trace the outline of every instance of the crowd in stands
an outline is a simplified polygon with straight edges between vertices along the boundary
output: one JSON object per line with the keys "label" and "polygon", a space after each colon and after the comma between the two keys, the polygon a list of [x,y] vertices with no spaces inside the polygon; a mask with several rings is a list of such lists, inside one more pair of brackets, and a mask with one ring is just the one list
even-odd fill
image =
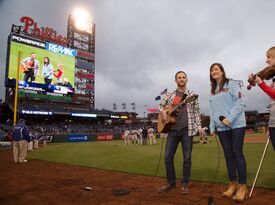
{"label": "crowd in stands", "polygon": [[[126,125],[111,125],[107,123],[91,122],[86,122],[86,123],[82,121],[80,122],[75,122],[68,120],[63,121],[65,122],[59,122],[58,124],[47,121],[45,123],[33,122],[33,124],[29,124],[29,127],[30,131],[36,131],[51,134],[68,134],[73,133],[77,134],[105,132],[110,132],[114,133],[121,132],[124,130]],[[133,126],[128,126],[131,127],[136,127],[135,125]]]}
{"label": "crowd in stands", "polygon": [[[33,119],[32,121],[28,120],[25,122],[28,126],[30,133],[41,136],[42,135],[57,135],[78,134],[101,133],[123,133],[126,129],[133,130],[138,130],[144,128],[144,124],[112,124],[96,121],[75,120],[67,119],[60,121],[48,119],[44,119],[44,121],[38,120]],[[4,141],[5,140],[10,141],[9,131],[12,129],[12,123],[10,119],[7,123],[0,124],[0,140]]]}
{"label": "crowd in stands", "polygon": [[13,126],[9,125],[9,123],[4,123],[6,124],[0,124],[0,141],[12,141],[11,135],[11,131],[12,127]]}

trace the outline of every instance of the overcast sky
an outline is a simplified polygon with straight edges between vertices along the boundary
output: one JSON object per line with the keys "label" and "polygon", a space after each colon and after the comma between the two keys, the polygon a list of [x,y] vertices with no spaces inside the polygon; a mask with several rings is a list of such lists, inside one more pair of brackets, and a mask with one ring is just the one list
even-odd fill
{"label": "overcast sky", "polygon": [[189,77],[188,88],[198,93],[202,113],[209,114],[209,105],[208,101],[210,91],[209,68],[212,63],[219,62],[224,66],[228,77],[244,81],[245,87],[243,88],[247,110],[254,110],[265,111],[269,101],[268,97],[258,88],[254,88],[250,91],[246,90],[247,75],[251,72],[256,72],[265,67],[265,53],[268,48],[275,45],[275,28],[274,23],[275,15],[274,11],[275,5],[275,0],[229,0],[225,1],[215,0],[77,0],[42,0],[0,0],[0,24],[1,28],[0,35],[0,98],[4,99],[4,75],[6,67],[7,40],[12,24],[21,25],[20,17],[27,16],[32,18],[41,26],[48,26],[53,28],[60,34],[66,36],[67,20],[69,15],[75,7],[83,7],[93,16],[96,27],[96,67],[95,96],[97,108],[113,109],[113,103],[118,104],[118,110],[122,109],[121,103],[126,103],[127,111],[131,111],[130,103],[135,102],[137,111],[141,118],[146,109],[145,105],[152,107],[158,106],[159,101],[154,100],[166,87],[170,91],[175,90],[174,74],[179,70],[184,70]]}

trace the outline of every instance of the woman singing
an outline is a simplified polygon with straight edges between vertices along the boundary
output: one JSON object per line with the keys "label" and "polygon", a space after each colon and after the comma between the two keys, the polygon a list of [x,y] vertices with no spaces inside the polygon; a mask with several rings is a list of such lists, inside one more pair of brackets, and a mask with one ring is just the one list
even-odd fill
{"label": "woman singing", "polygon": [[227,78],[223,66],[219,63],[213,63],[210,68],[211,93],[210,102],[210,133],[215,136],[215,131],[216,129],[223,149],[228,173],[229,183],[229,187],[222,195],[229,198],[233,197],[233,200],[241,202],[247,199],[248,195],[247,185],[246,187],[247,180],[246,161],[243,152],[243,145],[245,132],[246,122],[244,108],[244,103],[242,97],[243,97],[239,86],[234,80]]}

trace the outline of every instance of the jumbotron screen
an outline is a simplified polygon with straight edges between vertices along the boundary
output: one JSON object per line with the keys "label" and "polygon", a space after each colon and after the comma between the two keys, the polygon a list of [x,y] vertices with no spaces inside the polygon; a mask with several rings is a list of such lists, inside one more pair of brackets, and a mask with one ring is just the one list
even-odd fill
{"label": "jumbotron screen", "polygon": [[8,72],[6,86],[15,86],[16,75],[18,66],[18,57],[20,54],[19,65],[19,89],[23,89],[59,93],[63,93],[65,94],[74,92],[75,61],[76,50],[59,45],[48,42],[45,42],[23,36],[13,34],[10,37],[10,44],[8,68]]}

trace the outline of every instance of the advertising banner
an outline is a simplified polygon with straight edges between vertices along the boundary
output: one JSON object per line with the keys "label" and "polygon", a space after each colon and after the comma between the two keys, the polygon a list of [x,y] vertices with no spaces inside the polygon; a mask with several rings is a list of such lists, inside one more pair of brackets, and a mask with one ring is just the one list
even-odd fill
{"label": "advertising banner", "polygon": [[69,135],[69,141],[72,142],[87,142],[88,140],[88,136],[84,134],[72,134],[74,135]]}
{"label": "advertising banner", "polygon": [[97,141],[107,141],[115,139],[114,138],[114,134],[97,134]]}

